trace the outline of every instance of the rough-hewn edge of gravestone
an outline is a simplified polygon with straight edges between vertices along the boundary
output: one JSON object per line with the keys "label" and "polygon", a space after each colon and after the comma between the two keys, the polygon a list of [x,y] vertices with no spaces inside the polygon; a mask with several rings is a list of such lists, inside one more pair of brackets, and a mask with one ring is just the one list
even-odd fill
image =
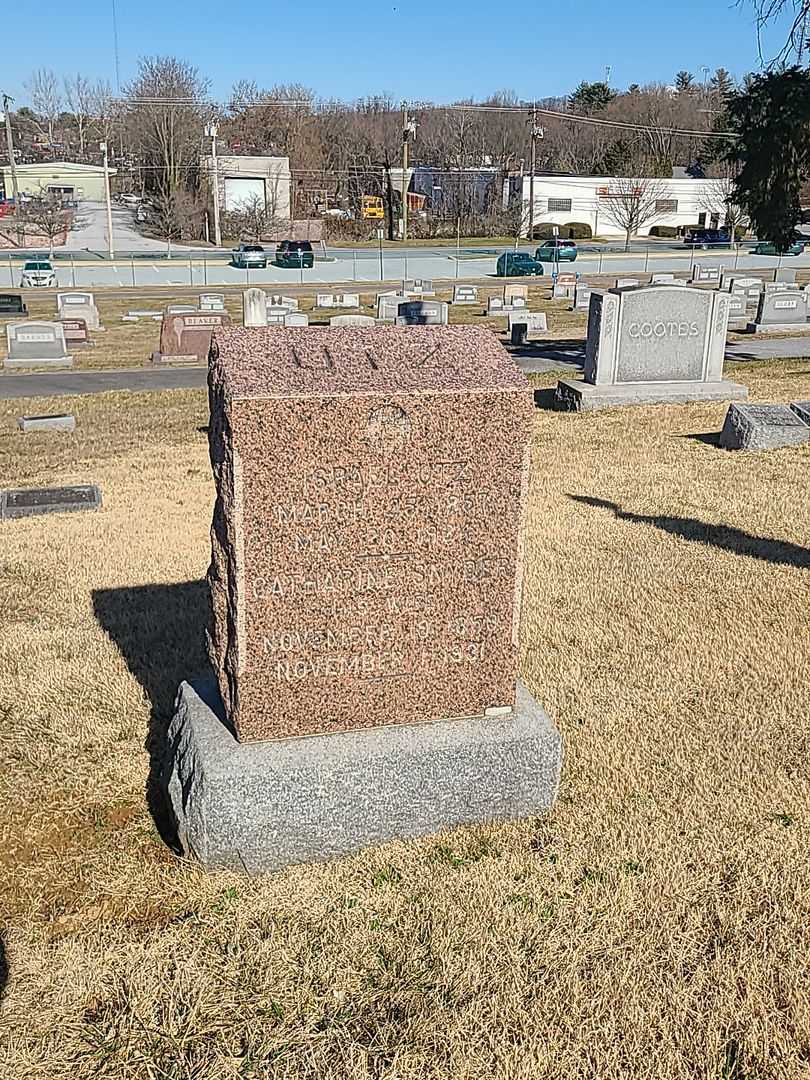
{"label": "rough-hewn edge of gravestone", "polygon": [[572,379],[560,379],[555,392],[554,408],[559,411],[583,412],[612,407],[654,404],[673,404],[706,401],[723,401],[748,400],[748,390],[746,386],[724,380],[716,382],[647,382],[643,383],[595,385]]}
{"label": "rough-hewn edge of gravestone", "polygon": [[414,837],[465,824],[526,816],[549,810],[557,797],[562,760],[562,738],[550,719],[521,682],[517,683],[517,709],[508,716],[467,718],[415,725],[398,725],[348,732],[247,744],[239,743],[225,723],[214,677],[207,675],[181,684],[168,734],[161,781],[184,852],[210,868],[229,868],[254,873],[276,870],[292,863],[327,860],[396,838]]}

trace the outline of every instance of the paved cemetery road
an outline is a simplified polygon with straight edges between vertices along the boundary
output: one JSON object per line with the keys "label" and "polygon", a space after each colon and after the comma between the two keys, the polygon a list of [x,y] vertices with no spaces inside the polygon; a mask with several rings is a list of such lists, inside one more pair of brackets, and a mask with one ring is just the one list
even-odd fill
{"label": "paved cemetery road", "polygon": [[[28,397],[81,395],[116,391],[143,392],[206,387],[208,370],[202,366],[180,368],[134,368],[111,371],[64,372],[40,374],[0,375],[0,399],[7,400]],[[584,360],[585,341],[540,342],[512,352],[518,364],[526,374],[565,370],[580,371]],[[810,335],[800,338],[753,339],[749,341],[728,343],[725,359],[742,361],[780,358],[810,358]]]}
{"label": "paved cemetery road", "polygon": [[205,387],[207,383],[207,367],[196,366],[187,368],[147,369],[136,368],[110,371],[67,372],[0,376],[0,399],[12,399],[28,397],[80,395],[119,391],[142,392]]}

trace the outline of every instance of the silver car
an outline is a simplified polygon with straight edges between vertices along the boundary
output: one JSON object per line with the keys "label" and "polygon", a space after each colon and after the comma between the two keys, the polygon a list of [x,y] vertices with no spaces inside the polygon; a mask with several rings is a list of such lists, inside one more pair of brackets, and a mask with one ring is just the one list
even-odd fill
{"label": "silver car", "polygon": [[232,266],[243,268],[258,268],[265,269],[267,266],[267,253],[262,246],[254,244],[241,244],[232,253]]}
{"label": "silver car", "polygon": [[50,261],[43,260],[25,262],[21,277],[21,287],[55,287],[57,283],[56,273]]}

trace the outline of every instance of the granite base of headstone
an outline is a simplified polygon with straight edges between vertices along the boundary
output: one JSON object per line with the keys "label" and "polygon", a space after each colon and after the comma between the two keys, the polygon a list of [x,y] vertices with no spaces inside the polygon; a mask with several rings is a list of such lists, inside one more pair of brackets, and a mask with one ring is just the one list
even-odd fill
{"label": "granite base of headstone", "polygon": [[336,333],[311,327],[304,336],[283,329],[217,332],[209,375],[211,457],[217,490],[209,576],[213,616],[208,644],[214,674],[182,683],[168,734],[163,780],[183,850],[207,865],[256,874],[299,862],[328,859],[396,838],[414,837],[465,824],[532,815],[550,808],[557,794],[561,760],[561,736],[516,676],[522,568],[520,536],[527,485],[533,404],[530,384],[489,330],[467,327],[376,327]]}
{"label": "granite base of headstone", "polygon": [[7,340],[7,356],[4,362],[5,369],[12,370],[38,367],[57,368],[73,368],[73,357],[67,351],[62,322],[30,321],[8,324],[6,328]]}
{"label": "granite base of headstone", "polygon": [[754,451],[775,449],[799,445],[810,441],[810,427],[792,407],[781,404],[742,404],[732,403],[729,407],[720,437],[720,446],[725,449]]}
{"label": "granite base of headstone", "polygon": [[747,387],[722,379],[730,299],[728,294],[668,284],[617,290],[591,296],[583,380],[563,379],[558,382],[554,403],[557,410],[586,411],[615,406],[746,399]]}
{"label": "granite base of headstone", "polygon": [[95,485],[73,485],[57,488],[16,489],[0,491],[0,521],[56,513],[78,512],[98,509],[103,504],[100,489]]}
{"label": "granite base of headstone", "polygon": [[361,314],[343,314],[345,315],[334,316],[330,318],[329,323],[330,327],[370,327],[376,324],[374,317]]}
{"label": "granite base of headstone", "polygon": [[790,405],[791,410],[806,424],[810,427],[810,401],[798,401],[796,402],[791,402]]}
{"label": "granite base of headstone", "polygon": [[71,414],[51,414],[38,416],[24,416],[18,418],[18,427],[24,433],[30,433],[42,431],[49,431],[72,432],[76,427],[75,415]]}

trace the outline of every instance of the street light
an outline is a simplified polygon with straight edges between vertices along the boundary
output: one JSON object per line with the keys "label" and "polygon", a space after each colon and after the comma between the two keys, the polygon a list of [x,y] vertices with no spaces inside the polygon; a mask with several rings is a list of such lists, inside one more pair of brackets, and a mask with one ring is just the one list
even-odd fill
{"label": "street light", "polygon": [[217,140],[218,128],[216,124],[212,122],[206,125],[205,134],[212,139],[212,168],[214,224],[215,244],[217,248],[221,247],[220,211],[219,200],[218,168],[217,149]]}
{"label": "street light", "polygon": [[108,239],[108,253],[111,260],[114,256],[114,243],[112,213],[110,187],[109,170],[108,149],[106,141],[99,143],[99,148],[103,152],[106,207]]}

